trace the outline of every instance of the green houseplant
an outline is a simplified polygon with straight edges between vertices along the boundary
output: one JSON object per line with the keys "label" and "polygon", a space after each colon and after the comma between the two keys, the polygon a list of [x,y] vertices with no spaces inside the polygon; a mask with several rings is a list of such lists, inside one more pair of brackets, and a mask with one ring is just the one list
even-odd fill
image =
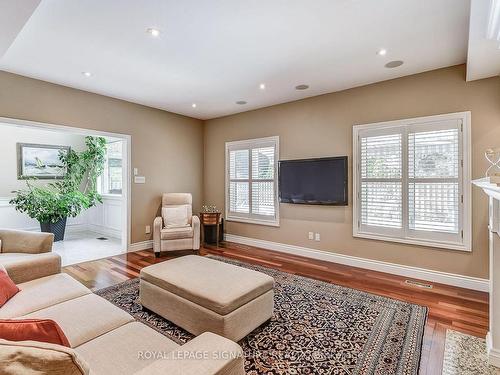
{"label": "green houseplant", "polygon": [[102,199],[97,190],[97,177],[103,172],[105,159],[106,142],[103,137],[85,137],[86,150],[78,152],[71,149],[66,153],[60,152],[59,157],[66,170],[65,176],[60,180],[44,185],[37,185],[35,178],[26,180],[27,189],[16,191],[16,196],[10,202],[16,210],[25,213],[30,217],[39,221],[42,232],[50,232],[55,234],[55,241],[64,239],[67,218],[76,216],[84,210],[96,205],[98,202],[102,203]]}

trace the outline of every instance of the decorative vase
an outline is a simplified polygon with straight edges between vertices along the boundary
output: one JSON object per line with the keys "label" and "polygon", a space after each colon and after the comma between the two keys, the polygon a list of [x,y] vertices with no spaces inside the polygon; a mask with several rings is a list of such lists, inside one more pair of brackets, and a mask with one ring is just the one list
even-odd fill
{"label": "decorative vase", "polygon": [[494,183],[498,185],[500,184],[500,147],[495,149],[487,149],[485,152],[485,158],[490,164],[488,168],[485,173],[485,175],[489,180],[490,183]]}
{"label": "decorative vase", "polygon": [[67,218],[64,218],[54,223],[50,222],[40,222],[41,231],[43,232],[52,233],[54,234],[54,242],[64,240],[65,233],[66,223]]}

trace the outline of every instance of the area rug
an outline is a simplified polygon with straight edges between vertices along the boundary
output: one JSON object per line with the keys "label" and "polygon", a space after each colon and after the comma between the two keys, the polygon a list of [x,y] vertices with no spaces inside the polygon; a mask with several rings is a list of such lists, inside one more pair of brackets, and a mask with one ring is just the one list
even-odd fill
{"label": "area rug", "polygon": [[452,330],[447,330],[446,335],[445,350],[442,375],[500,375],[500,369],[493,366],[488,365],[486,349],[486,343],[484,339],[462,333]]}
{"label": "area rug", "polygon": [[[413,375],[418,373],[423,335],[427,312],[426,307],[408,303],[264,267],[213,256],[215,259],[262,272],[275,278],[275,312],[271,321],[258,328],[240,342],[245,354],[245,368],[248,374],[347,374]],[[132,279],[120,284],[100,290],[96,293],[131,314],[138,320],[148,325],[180,344],[193,339],[192,335],[159,316],[142,308],[138,300],[139,279]]]}

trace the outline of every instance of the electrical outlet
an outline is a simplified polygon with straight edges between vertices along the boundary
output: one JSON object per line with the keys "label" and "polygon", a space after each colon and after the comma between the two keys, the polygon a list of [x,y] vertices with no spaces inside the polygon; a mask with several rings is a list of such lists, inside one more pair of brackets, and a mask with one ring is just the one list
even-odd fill
{"label": "electrical outlet", "polygon": [[320,241],[320,233],[315,233],[314,241],[315,240],[316,241]]}
{"label": "electrical outlet", "polygon": [[151,233],[151,229],[150,225],[147,225],[145,228],[145,232],[146,234],[150,234]]}
{"label": "electrical outlet", "polygon": [[313,240],[314,238],[314,233],[312,232],[308,232],[308,238],[309,240]]}

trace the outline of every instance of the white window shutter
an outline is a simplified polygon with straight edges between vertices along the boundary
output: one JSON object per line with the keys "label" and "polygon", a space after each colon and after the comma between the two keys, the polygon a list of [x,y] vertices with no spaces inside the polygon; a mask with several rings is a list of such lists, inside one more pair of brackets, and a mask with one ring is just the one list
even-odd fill
{"label": "white window shutter", "polygon": [[226,209],[226,218],[230,220],[272,225],[278,225],[279,221],[277,205],[277,182],[278,140],[277,136],[266,138],[226,143],[227,186]]}
{"label": "white window shutter", "polygon": [[408,173],[409,193],[408,197],[409,217],[409,228],[413,230],[458,233],[459,229],[459,213],[460,209],[459,178],[460,157],[459,152],[459,129],[455,128],[421,132],[409,131],[408,136]]}
{"label": "white window shutter", "polygon": [[353,131],[354,160],[356,165],[354,172],[354,199],[353,232],[354,236],[462,250],[470,250],[471,243],[470,196],[470,112],[455,113],[428,117],[354,126]]}
{"label": "white window shutter", "polygon": [[361,216],[360,225],[375,226],[386,228],[403,228],[402,212],[402,133],[375,136],[361,136],[360,141],[360,158],[361,180],[360,198],[361,204]]}

